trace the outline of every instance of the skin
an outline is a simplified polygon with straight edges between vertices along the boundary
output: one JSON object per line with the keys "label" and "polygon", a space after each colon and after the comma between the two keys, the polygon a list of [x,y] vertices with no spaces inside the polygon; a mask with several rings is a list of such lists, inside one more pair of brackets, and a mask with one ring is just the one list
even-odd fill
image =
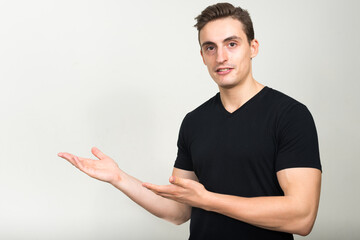
{"label": "skin", "polygon": [[[233,112],[260,91],[264,86],[256,81],[252,75],[252,59],[258,54],[259,44],[256,39],[252,40],[249,44],[241,22],[230,17],[213,21],[206,24],[200,32],[200,43],[201,47],[200,52],[203,61],[207,68],[210,75],[218,86],[220,93],[221,100],[224,106],[229,112]],[[220,72],[217,70],[230,68],[230,71]]]}
{"label": "skin", "polygon": [[[128,197],[148,211],[158,217],[162,218],[175,224],[180,224],[190,219],[191,207],[188,205],[164,198],[143,187],[143,182],[142,182],[134,177],[129,175],[120,169],[115,161],[103,153],[98,148],[94,147],[90,150],[97,159],[84,158],[65,152],[58,153],[58,156],[65,159],[81,171],[92,177],[101,181],[108,182],[128,196]],[[196,175],[192,172],[178,169],[174,169],[172,175],[176,176],[182,179],[197,181]]]}
{"label": "skin", "polygon": [[[310,233],[316,218],[319,203],[321,182],[321,170],[310,168],[295,168],[285,169],[277,172],[277,178],[285,196],[247,198],[210,192],[199,182],[194,172],[174,168],[172,175],[169,180],[170,185],[157,185],[149,183],[144,183],[122,171],[114,160],[104,154],[97,148],[93,148],[92,152],[99,160],[78,157],[69,153],[59,153],[58,155],[67,160],[80,170],[92,177],[109,183],[117,188],[138,204],[153,214],[176,224],[180,224],[187,221],[190,217],[192,206],[215,212],[267,229],[298,234],[304,236]],[[235,111],[264,87],[253,78],[252,73],[251,60],[257,55],[259,47],[258,41],[254,39],[249,43],[240,22],[229,17],[207,23],[200,32],[201,55],[204,63],[207,67],[210,75],[218,86],[222,103],[225,108],[229,112]]]}

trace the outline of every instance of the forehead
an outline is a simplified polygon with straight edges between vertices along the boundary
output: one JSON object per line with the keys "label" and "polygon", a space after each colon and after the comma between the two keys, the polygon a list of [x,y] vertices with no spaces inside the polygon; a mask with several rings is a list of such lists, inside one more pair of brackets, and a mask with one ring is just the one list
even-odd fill
{"label": "forehead", "polygon": [[207,23],[200,31],[199,36],[200,44],[207,41],[214,42],[214,43],[221,42],[225,39],[231,36],[237,36],[245,40],[247,39],[245,32],[244,32],[242,23],[238,20],[230,17],[226,17],[228,18],[223,18],[212,21]]}

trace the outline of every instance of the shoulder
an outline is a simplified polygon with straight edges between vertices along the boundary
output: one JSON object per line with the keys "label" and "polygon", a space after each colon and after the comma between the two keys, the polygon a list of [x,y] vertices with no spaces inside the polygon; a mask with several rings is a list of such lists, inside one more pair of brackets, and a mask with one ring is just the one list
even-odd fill
{"label": "shoulder", "polygon": [[279,91],[273,89],[269,89],[268,97],[269,107],[274,115],[275,123],[276,123],[275,128],[279,139],[290,136],[301,136],[307,134],[316,135],[316,129],[314,120],[308,108],[304,104],[285,94]]}
{"label": "shoulder", "polygon": [[263,102],[264,102],[267,108],[277,115],[280,119],[289,115],[296,115],[300,114],[301,115],[306,114],[307,116],[310,112],[304,104],[293,98],[284,93],[274,89],[267,87],[268,88],[266,94],[264,94]]}
{"label": "shoulder", "polygon": [[275,138],[277,141],[277,158],[275,167],[277,171],[287,168],[300,167],[308,167],[321,169],[317,132],[314,120],[310,112],[306,106],[298,101],[276,90],[272,90],[273,100],[278,106],[273,108],[277,110],[275,126]]}
{"label": "shoulder", "polygon": [[213,114],[215,109],[216,109],[218,103],[219,93],[216,93],[215,95],[191,111],[187,113],[184,119],[184,121],[188,122],[192,122],[201,120],[206,118],[210,116],[209,115]]}
{"label": "shoulder", "polygon": [[276,106],[283,108],[290,108],[293,106],[301,104],[300,102],[284,93],[269,87],[267,87],[268,89],[264,97],[264,100],[270,104]]}

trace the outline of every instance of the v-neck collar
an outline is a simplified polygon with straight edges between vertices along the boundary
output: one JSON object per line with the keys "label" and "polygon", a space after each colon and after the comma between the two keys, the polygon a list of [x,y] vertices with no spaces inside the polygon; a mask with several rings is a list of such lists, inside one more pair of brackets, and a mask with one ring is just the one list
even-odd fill
{"label": "v-neck collar", "polygon": [[245,108],[254,101],[263,95],[269,88],[266,86],[265,85],[262,89],[247,101],[243,104],[237,109],[233,112],[231,113],[225,109],[225,108],[221,100],[220,96],[220,92],[218,92],[216,96],[216,100],[218,104],[220,111],[224,113],[226,116],[230,117],[234,116],[243,109]]}

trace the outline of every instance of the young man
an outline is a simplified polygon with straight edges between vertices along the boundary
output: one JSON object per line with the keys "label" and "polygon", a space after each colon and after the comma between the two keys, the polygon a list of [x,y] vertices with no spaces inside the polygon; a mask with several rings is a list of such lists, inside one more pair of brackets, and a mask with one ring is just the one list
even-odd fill
{"label": "young man", "polygon": [[254,35],[251,19],[247,11],[224,2],[206,8],[196,19],[199,33],[200,53],[211,76],[219,88],[219,93],[191,112],[186,115],[181,126],[178,141],[178,154],[170,181],[171,185],[161,186],[142,182],[122,171],[114,161],[96,148],[91,151],[99,160],[84,159],[68,153],[59,153],[59,156],[65,158],[82,171],[92,177],[109,182],[151,213],[176,224],[181,224],[191,218],[190,231],[190,239],[293,239],[292,233],[303,235],[309,234],[315,221],[319,202],[321,179],[321,169],[316,130],[310,113],[304,105],[281,93],[259,83],[253,78],[251,61],[257,54],[259,45]]}

